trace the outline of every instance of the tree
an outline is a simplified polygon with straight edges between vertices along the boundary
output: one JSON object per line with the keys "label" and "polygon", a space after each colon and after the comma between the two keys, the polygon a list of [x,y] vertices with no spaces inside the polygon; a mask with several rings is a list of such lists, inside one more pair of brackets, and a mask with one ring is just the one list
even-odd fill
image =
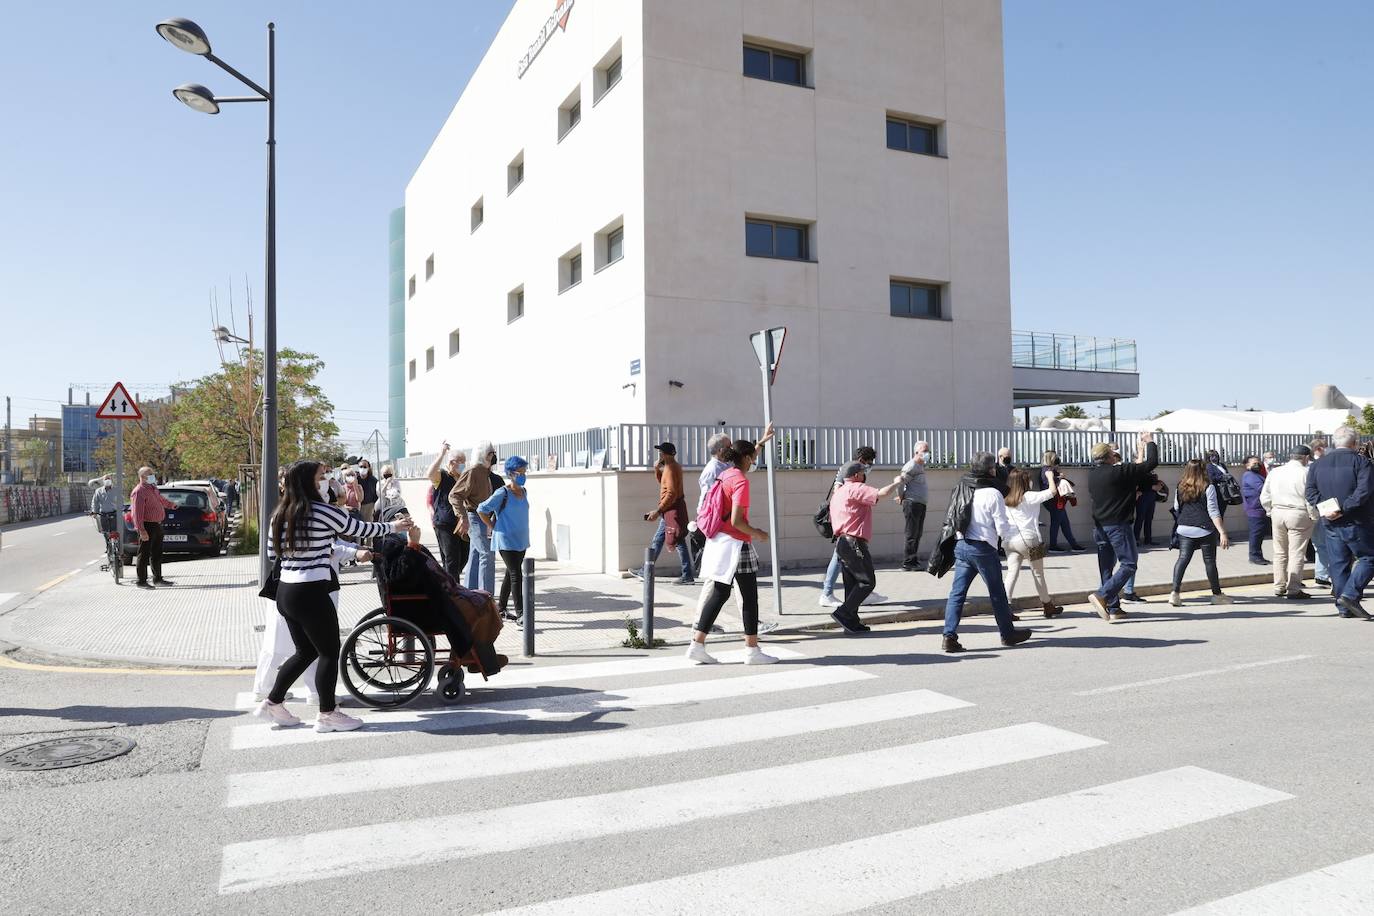
{"label": "tree", "polygon": [[1079,405],[1070,404],[1062,407],[1057,414],[1057,418],[1066,419],[1085,419],[1089,416]]}
{"label": "tree", "polygon": [[1344,423],[1360,435],[1374,435],[1374,403],[1364,405],[1358,420],[1355,416],[1348,416]]}
{"label": "tree", "polygon": [[1158,412],[1150,417],[1148,419],[1157,419],[1165,416],[1175,411],[1171,409],[1166,409]]}
{"label": "tree", "polygon": [[[184,467],[176,433],[173,428],[174,408],[171,401],[150,401],[139,405],[144,419],[117,421],[123,424],[125,483],[130,481],[138,468],[145,465],[153,468],[161,480],[172,480],[183,476]],[[113,471],[116,460],[115,436],[111,435],[103,439],[94,453],[100,467]]]}

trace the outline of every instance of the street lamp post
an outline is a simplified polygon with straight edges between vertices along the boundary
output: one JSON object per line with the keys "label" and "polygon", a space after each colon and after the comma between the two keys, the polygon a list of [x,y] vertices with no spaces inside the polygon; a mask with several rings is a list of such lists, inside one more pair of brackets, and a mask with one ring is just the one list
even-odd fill
{"label": "street lamp post", "polygon": [[276,230],[275,169],[275,26],[268,22],[268,85],[265,89],[214,55],[206,33],[189,19],[173,18],[160,23],[155,27],[159,35],[179,49],[205,58],[258,94],[251,96],[217,96],[200,84],[185,84],[173,90],[174,96],[192,109],[207,114],[218,114],[223,103],[266,102],[268,107],[268,157],[266,211],[265,270],[266,275],[265,366],[264,372],[262,453],[259,482],[259,584],[265,583],[270,570],[267,548],[270,517],[275,506],[278,457],[277,438]]}

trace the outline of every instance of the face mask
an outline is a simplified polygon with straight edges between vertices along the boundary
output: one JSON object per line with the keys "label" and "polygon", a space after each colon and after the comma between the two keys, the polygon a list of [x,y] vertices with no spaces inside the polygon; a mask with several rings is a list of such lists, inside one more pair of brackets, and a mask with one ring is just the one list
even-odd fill
{"label": "face mask", "polygon": [[524,486],[527,478],[525,474],[521,473],[514,476],[514,481],[517,486]]}
{"label": "face mask", "polygon": [[353,483],[357,481],[357,476],[353,474],[350,474],[345,478],[347,483]]}
{"label": "face mask", "polygon": [[144,479],[146,483],[151,486],[156,486],[157,482],[156,475],[150,475]]}
{"label": "face mask", "polygon": [[329,488],[327,480],[321,480],[318,485],[317,489],[322,499],[328,502],[329,496]]}
{"label": "face mask", "polygon": [[358,474],[362,477],[367,477],[370,471],[369,467],[361,467]]}

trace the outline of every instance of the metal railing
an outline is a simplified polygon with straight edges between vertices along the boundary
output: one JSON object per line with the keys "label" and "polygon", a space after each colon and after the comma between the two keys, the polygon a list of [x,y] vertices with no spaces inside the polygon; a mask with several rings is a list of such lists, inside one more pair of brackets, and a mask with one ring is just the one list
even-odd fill
{"label": "metal railing", "polygon": [[[976,452],[1011,447],[1017,464],[1032,465],[1041,463],[1044,451],[1054,451],[1063,465],[1088,465],[1093,444],[1114,440],[1129,458],[1134,453],[1136,432],[1059,430],[777,426],[773,445],[760,463],[772,460],[779,470],[829,468],[849,462],[858,446],[873,446],[880,466],[900,466],[911,457],[917,440],[929,442],[931,467],[966,467]],[[688,467],[700,467],[708,460],[707,441],[722,432],[734,439],[757,440],[764,432],[761,426],[725,426],[701,424],[621,424],[550,436],[495,443],[500,458],[519,453],[530,461],[532,470],[614,469],[627,470],[651,468],[657,459],[655,446],[666,441],[676,444],[679,462]],[[1234,433],[1154,433],[1162,464],[1179,465],[1214,448],[1228,464],[1271,449],[1283,460],[1294,445],[1307,443],[1310,434]],[[399,477],[421,478],[436,456],[432,454],[406,457],[394,463]]]}
{"label": "metal railing", "polygon": [[1092,337],[1044,332],[1012,331],[1012,367],[1132,373],[1138,372],[1136,342],[1130,339]]}

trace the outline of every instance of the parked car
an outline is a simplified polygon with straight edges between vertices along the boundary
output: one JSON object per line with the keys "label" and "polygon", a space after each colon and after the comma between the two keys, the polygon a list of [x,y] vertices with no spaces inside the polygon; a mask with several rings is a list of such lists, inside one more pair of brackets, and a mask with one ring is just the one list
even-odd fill
{"label": "parked car", "polygon": [[[196,554],[212,556],[221,553],[227,538],[227,519],[224,506],[211,486],[162,485],[158,489],[164,497],[175,504],[176,508],[168,510],[163,525],[164,533],[163,554]],[[130,558],[137,554],[139,547],[138,534],[132,529],[133,521],[130,507],[126,502],[124,510],[126,528],[123,544],[124,554]]]}
{"label": "parked car", "polygon": [[213,490],[221,503],[225,502],[226,497],[224,481],[212,479],[196,479],[192,480],[180,480],[168,482],[165,486],[178,487],[207,487]]}

